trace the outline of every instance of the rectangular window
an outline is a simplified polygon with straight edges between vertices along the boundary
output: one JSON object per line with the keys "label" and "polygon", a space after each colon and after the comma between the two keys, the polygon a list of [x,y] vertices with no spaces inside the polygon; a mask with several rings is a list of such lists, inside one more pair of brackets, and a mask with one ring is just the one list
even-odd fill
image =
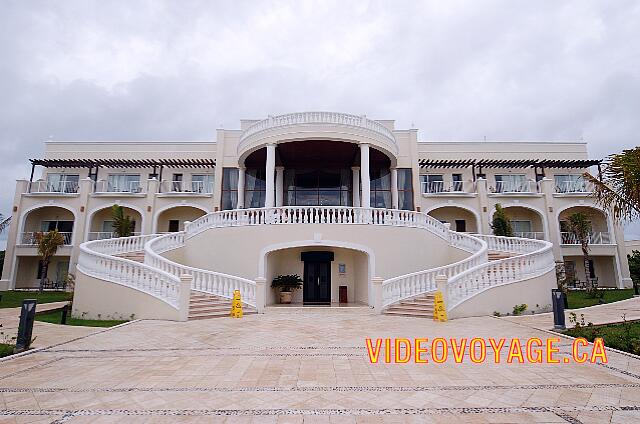
{"label": "rectangular window", "polygon": [[452,174],[452,191],[459,192],[463,192],[464,190],[462,176],[462,174],[457,173],[453,173],[455,174]]}
{"label": "rectangular window", "polygon": [[455,231],[460,232],[466,232],[466,220],[462,219],[456,219],[455,222]]}
{"label": "rectangular window", "polygon": [[168,232],[178,232],[179,230],[180,223],[179,220],[169,220],[168,225]]}
{"label": "rectangular window", "polygon": [[213,187],[214,175],[210,174],[200,174],[198,175],[192,175],[191,182],[191,188],[192,192],[202,194],[209,194],[213,193]]}
{"label": "rectangular window", "polygon": [[555,193],[580,193],[587,192],[587,184],[582,175],[555,175],[554,179],[555,181]]}
{"label": "rectangular window", "polygon": [[172,179],[172,187],[171,191],[174,192],[182,192],[183,190],[183,183],[182,185],[183,179],[183,174],[181,173],[174,173]]}
{"label": "rectangular window", "polygon": [[140,174],[109,174],[107,181],[107,191],[110,192],[135,193],[141,193]]}
{"label": "rectangular window", "polygon": [[510,220],[511,225],[515,236],[518,237],[527,237],[531,235],[532,231],[532,222],[528,220]]}
{"label": "rectangular window", "polygon": [[378,169],[372,169],[370,172],[371,180],[370,205],[374,208],[391,208],[391,177],[389,169],[380,168]]}
{"label": "rectangular window", "polygon": [[352,206],[352,181],[351,170],[347,168],[343,169],[325,169],[321,170],[286,168],[284,176],[284,201],[286,205],[293,206]]}
{"label": "rectangular window", "polygon": [[40,231],[45,232],[56,230],[64,234],[66,243],[67,245],[70,240],[70,236],[73,230],[74,221],[50,220],[42,220],[41,223],[41,227]]}
{"label": "rectangular window", "polygon": [[421,179],[422,193],[440,193],[444,191],[444,182],[443,175],[426,174],[428,175],[421,175],[420,177]]}
{"label": "rectangular window", "polygon": [[78,189],[79,179],[79,174],[72,174],[52,173],[47,175],[47,180],[46,187],[44,191],[48,192],[59,193],[77,193]]}
{"label": "rectangular window", "polygon": [[238,186],[238,176],[239,172],[238,168],[223,168],[222,192],[221,203],[221,210],[228,210],[237,208]]}
{"label": "rectangular window", "polygon": [[399,209],[404,210],[414,210],[413,200],[412,171],[410,168],[397,168],[398,180],[398,205]]}
{"label": "rectangular window", "polygon": [[529,189],[526,178],[526,175],[522,174],[506,174],[502,175],[495,175],[495,179],[496,183],[495,191],[498,193],[514,193],[529,192]]}
{"label": "rectangular window", "polygon": [[245,201],[244,203],[246,208],[257,208],[264,207],[265,203],[266,189],[266,180],[265,176],[266,172],[264,168],[258,168],[254,169],[247,169],[245,173]]}

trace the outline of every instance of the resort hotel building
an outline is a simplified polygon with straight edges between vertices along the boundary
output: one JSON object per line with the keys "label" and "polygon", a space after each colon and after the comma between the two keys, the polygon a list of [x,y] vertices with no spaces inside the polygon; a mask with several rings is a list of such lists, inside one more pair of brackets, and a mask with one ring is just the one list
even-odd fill
{"label": "resort hotel building", "polygon": [[[365,116],[326,112],[305,112],[241,121],[237,129],[218,129],[214,141],[139,142],[47,141],[42,157],[31,159],[31,177],[16,182],[1,290],[38,287],[41,271],[35,234],[57,229],[65,238],[47,270],[51,287],[59,287],[69,273],[75,276],[74,314],[90,317],[130,317],[180,320],[228,315],[234,291],[239,289],[246,311],[261,313],[279,302],[279,293],[269,286],[277,275],[300,274],[303,287],[293,293],[292,305],[330,305],[339,303],[372,308],[371,312],[432,317],[434,291],[442,290],[449,318],[509,312],[517,304],[528,304],[528,310],[541,310],[549,306],[558,268],[578,282],[588,278],[602,287],[631,287],[622,229],[590,198],[590,187],[580,175],[587,170],[597,174],[600,160],[590,159],[584,142],[457,142],[419,141],[417,129],[397,129],[393,120],[374,120]],[[574,212],[585,212],[591,222],[589,276],[585,272],[580,243],[568,228],[567,219]],[[516,237],[493,237],[491,223],[496,204],[503,206]],[[120,205],[133,224],[131,237],[116,237],[112,206]]]}

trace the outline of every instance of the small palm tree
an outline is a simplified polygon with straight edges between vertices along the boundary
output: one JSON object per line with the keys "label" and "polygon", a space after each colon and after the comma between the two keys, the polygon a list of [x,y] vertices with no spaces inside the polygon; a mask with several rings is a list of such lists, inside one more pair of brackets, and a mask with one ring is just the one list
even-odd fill
{"label": "small palm tree", "polygon": [[586,280],[589,288],[591,287],[590,280],[591,275],[589,261],[589,246],[592,229],[591,222],[587,214],[581,212],[577,212],[568,216],[568,225],[570,233],[574,235],[577,241],[580,243],[583,256]]}
{"label": "small palm tree", "polygon": [[500,204],[496,204],[491,226],[494,235],[498,236],[502,236],[513,237],[513,229],[511,223],[506,214],[504,210]]}
{"label": "small palm tree", "polygon": [[112,210],[113,225],[114,231],[117,237],[128,237],[132,235],[133,229],[133,222],[130,217],[125,215],[123,207],[118,205],[113,205]]}
{"label": "small palm tree", "polygon": [[586,180],[593,184],[593,195],[598,203],[604,208],[612,211],[613,218],[617,221],[626,220],[631,221],[640,217],[640,146],[626,150],[621,153],[610,155],[605,161],[601,179],[596,178],[588,173],[583,174]]}
{"label": "small palm tree", "polygon": [[57,253],[58,248],[65,244],[64,236],[56,230],[54,230],[45,233],[41,232],[35,233],[38,254],[40,255],[42,266],[42,273],[40,283],[39,291],[42,292],[44,288],[44,283],[47,277],[48,267],[52,257]]}

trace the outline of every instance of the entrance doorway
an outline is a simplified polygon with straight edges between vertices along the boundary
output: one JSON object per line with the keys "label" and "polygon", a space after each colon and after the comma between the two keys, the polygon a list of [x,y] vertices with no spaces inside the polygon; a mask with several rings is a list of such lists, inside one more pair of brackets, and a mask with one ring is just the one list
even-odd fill
{"label": "entrance doorway", "polygon": [[330,305],[331,301],[331,263],[334,258],[334,252],[301,252],[301,259],[304,263],[303,292],[303,304],[308,305]]}

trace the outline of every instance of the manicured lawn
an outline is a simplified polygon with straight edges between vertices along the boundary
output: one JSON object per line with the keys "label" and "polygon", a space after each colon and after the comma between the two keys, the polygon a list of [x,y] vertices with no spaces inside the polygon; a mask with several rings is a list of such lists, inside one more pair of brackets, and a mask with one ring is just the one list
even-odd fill
{"label": "manicured lawn", "polygon": [[640,354],[640,321],[635,321],[622,324],[616,324],[597,326],[584,326],[580,328],[567,329],[564,333],[574,337],[583,337],[592,342],[594,338],[599,337],[603,339],[606,346],[634,354]]}
{"label": "manicured lawn", "polygon": [[567,297],[569,309],[573,309],[597,305],[601,303],[608,303],[614,302],[631,298],[633,297],[634,289],[615,289],[611,290],[603,290],[604,296],[601,301],[597,298],[589,298],[584,290],[570,290]]}
{"label": "manicured lawn", "polygon": [[[69,314],[67,317],[66,325],[78,326],[99,327],[111,327],[128,321],[126,320],[95,320],[72,318]],[[62,311],[55,311],[49,313],[36,315],[35,319],[38,321],[59,324],[61,323]]]}
{"label": "manicured lawn", "polygon": [[13,350],[15,346],[10,344],[0,343],[0,358],[13,354]]}
{"label": "manicured lawn", "polygon": [[69,301],[73,293],[61,291],[46,291],[42,293],[38,293],[37,291],[6,291],[4,292],[0,292],[2,298],[0,302],[0,308],[8,308],[21,307],[23,299],[37,299],[38,304],[65,301]]}

